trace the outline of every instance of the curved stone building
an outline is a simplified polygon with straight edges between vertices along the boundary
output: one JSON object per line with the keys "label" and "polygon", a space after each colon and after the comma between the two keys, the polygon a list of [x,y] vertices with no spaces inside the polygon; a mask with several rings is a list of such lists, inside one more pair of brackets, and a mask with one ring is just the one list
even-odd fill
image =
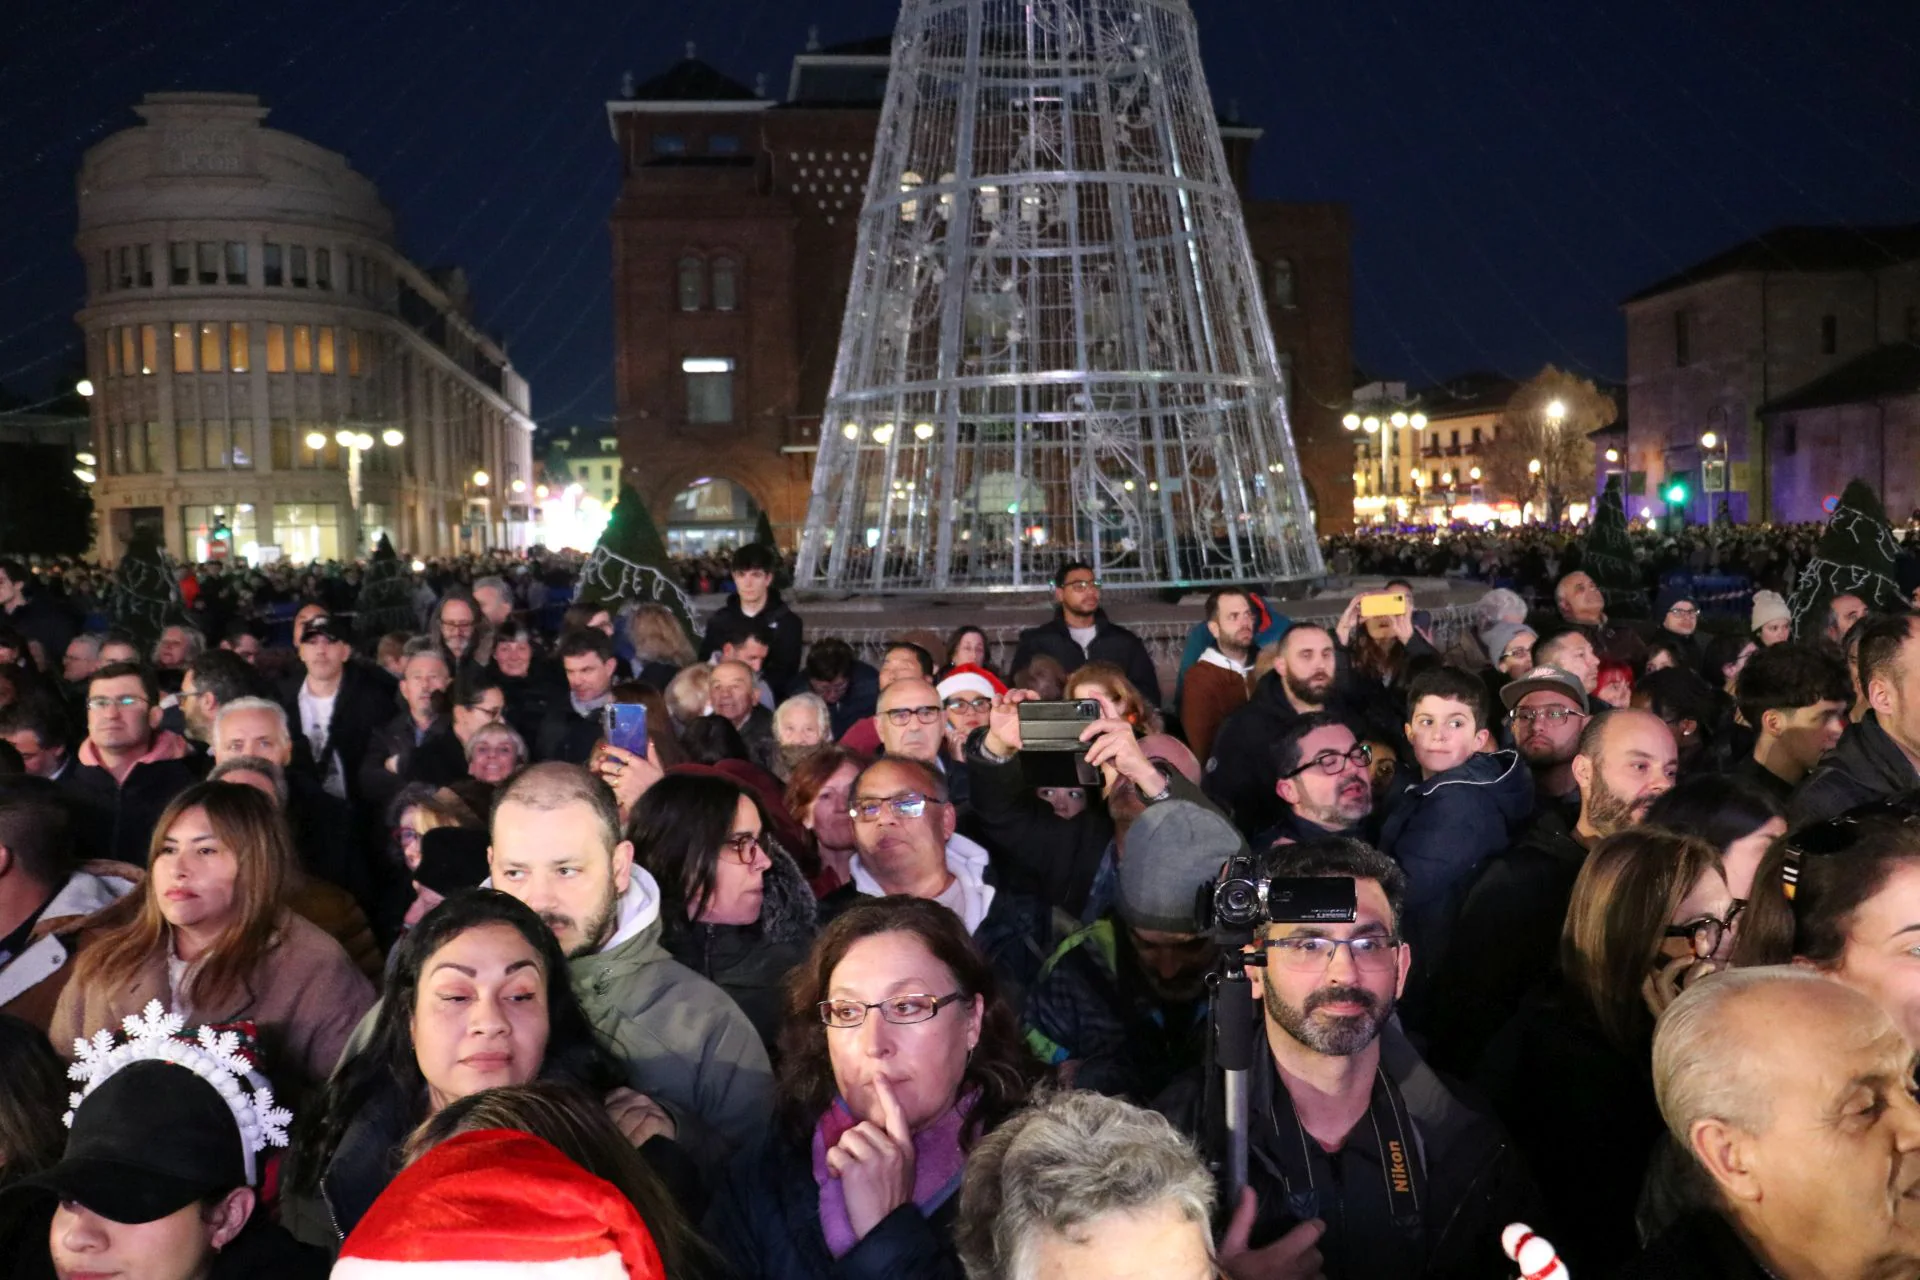
{"label": "curved stone building", "polygon": [[158,93],[134,108],[145,124],[112,135],[87,151],[79,174],[77,247],[86,263],[89,300],[77,318],[85,333],[98,469],[99,555],[116,558],[137,526],[151,525],[178,558],[352,559],[388,533],[396,547],[419,556],[527,544],[531,531],[531,432],[528,389],[499,345],[473,326],[461,272],[427,272],[407,261],[395,247],[393,221],[373,185],[340,155],[262,124],[269,111],[251,94]]}

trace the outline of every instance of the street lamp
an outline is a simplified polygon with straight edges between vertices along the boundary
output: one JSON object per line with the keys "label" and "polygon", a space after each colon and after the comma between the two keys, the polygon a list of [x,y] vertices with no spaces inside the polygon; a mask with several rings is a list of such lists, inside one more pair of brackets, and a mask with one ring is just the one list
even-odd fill
{"label": "street lamp", "polygon": [[82,378],[76,383],[75,390],[82,398],[90,398],[94,395],[95,389],[93,382],[87,378]]}
{"label": "street lamp", "polygon": [[1555,399],[1546,406],[1546,415],[1556,428],[1566,416],[1567,410],[1563,401]]}
{"label": "street lamp", "polygon": [[472,483],[479,488],[486,488],[490,482],[490,478],[488,474],[484,469],[474,471],[472,478]]}
{"label": "street lamp", "polygon": [[1477,482],[1482,478],[1482,471],[1480,467],[1476,465],[1469,469],[1469,476],[1472,481]]}
{"label": "street lamp", "polygon": [[1542,462],[1537,458],[1529,460],[1528,468],[1529,474],[1537,477],[1542,472]]}
{"label": "street lamp", "polygon": [[1614,448],[1608,448],[1604,454],[1605,460],[1611,464],[1618,463],[1620,456],[1618,449]]}
{"label": "street lamp", "polygon": [[405,436],[403,432],[395,428],[388,428],[382,434],[382,441],[387,446],[397,448],[404,444]]}
{"label": "street lamp", "polygon": [[1349,431],[1358,430],[1362,424],[1362,419],[1357,413],[1349,412],[1342,418],[1342,426]]}
{"label": "street lamp", "polygon": [[1718,438],[1714,432],[1708,431],[1702,435],[1700,442],[1703,448],[1709,451],[1713,450],[1718,444]]}

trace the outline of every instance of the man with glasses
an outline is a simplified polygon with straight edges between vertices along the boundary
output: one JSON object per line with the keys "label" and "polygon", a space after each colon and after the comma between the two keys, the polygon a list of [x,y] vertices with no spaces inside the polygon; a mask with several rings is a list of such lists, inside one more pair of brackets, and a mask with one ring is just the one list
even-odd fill
{"label": "man with glasses", "polygon": [[971,787],[965,764],[957,758],[949,758],[947,751],[947,713],[943,699],[934,683],[918,678],[906,678],[889,683],[879,694],[875,719],[883,753],[886,757],[918,761],[940,774],[945,793],[962,816],[970,813]]}
{"label": "man with glasses", "polygon": [[[1234,1207],[1219,1249],[1220,1269],[1233,1280],[1322,1273],[1297,1267],[1309,1250],[1323,1255],[1325,1274],[1355,1277],[1496,1276],[1512,1272],[1499,1252],[1502,1227],[1527,1218],[1537,1196],[1499,1124],[1457,1098],[1423,1061],[1392,1018],[1413,959],[1398,933],[1405,878],[1393,861],[1358,839],[1330,838],[1274,848],[1259,858],[1259,876],[1351,879],[1357,908],[1350,923],[1263,924],[1254,935],[1265,965],[1246,969],[1263,1016],[1267,1054],[1258,1055],[1249,1082],[1251,1148],[1248,1193]],[[1191,1077],[1164,1099],[1163,1110],[1188,1133],[1218,1147],[1218,1091]]]}
{"label": "man with glasses", "polygon": [[1698,670],[1704,658],[1704,649],[1697,635],[1700,613],[1697,602],[1684,588],[1670,587],[1662,591],[1654,614],[1661,619],[1658,638],[1671,642],[1681,659],[1680,665],[1692,670]]}
{"label": "man with glasses", "polygon": [[1370,766],[1372,752],[1343,720],[1329,713],[1320,712],[1297,719],[1272,746],[1272,757],[1278,777],[1274,790],[1287,809],[1279,821],[1253,838],[1253,847],[1260,850],[1282,842],[1298,842],[1334,835],[1365,838],[1373,806]]}
{"label": "man with glasses", "polygon": [[1056,614],[1049,622],[1022,631],[1010,670],[1020,672],[1037,653],[1053,657],[1069,674],[1089,661],[1102,660],[1118,665],[1151,706],[1160,707],[1161,691],[1156,669],[1144,644],[1135,633],[1111,621],[1101,608],[1101,586],[1091,566],[1079,560],[1062,565],[1053,581]]}
{"label": "man with glasses", "polygon": [[258,678],[253,668],[237,653],[222,648],[199,653],[187,666],[177,698],[189,740],[211,751],[214,744],[214,724],[220,709],[232,701],[257,694]]}
{"label": "man with glasses", "polygon": [[1507,710],[1514,743],[1533,774],[1535,793],[1535,821],[1557,821],[1569,832],[1579,817],[1580,797],[1571,766],[1580,737],[1590,718],[1590,703],[1580,678],[1553,666],[1536,666],[1526,675],[1501,687],[1500,698]]}
{"label": "man with glasses", "polygon": [[59,785],[76,804],[79,841],[88,854],[144,867],[154,826],[171,799],[204,776],[208,762],[195,756],[183,737],[160,728],[159,686],[150,670],[132,663],[116,663],[100,668],[88,682],[86,702],[88,735]]}
{"label": "man with glasses", "polygon": [[1016,1012],[1037,973],[1049,943],[1045,907],[1035,899],[1003,889],[990,869],[987,849],[956,831],[956,814],[943,777],[928,763],[912,758],[888,756],[866,767],[854,782],[849,803],[858,850],[850,863],[851,883],[821,901],[823,923],[858,900],[859,896],[905,895],[936,901],[954,911],[1006,985],[1005,995]]}

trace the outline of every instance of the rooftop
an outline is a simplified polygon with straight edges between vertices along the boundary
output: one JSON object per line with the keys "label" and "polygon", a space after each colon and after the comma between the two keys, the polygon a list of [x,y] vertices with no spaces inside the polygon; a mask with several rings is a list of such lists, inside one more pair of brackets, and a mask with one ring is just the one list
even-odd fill
{"label": "rooftop", "polygon": [[1467,372],[1419,390],[1415,397],[1430,420],[1435,420],[1502,411],[1519,386],[1519,381],[1497,372],[1482,370]]}
{"label": "rooftop", "polygon": [[1870,271],[1920,257],[1920,222],[1906,224],[1873,226],[1790,226],[1777,228],[1696,263],[1631,295],[1623,301],[1630,304],[1730,274],[1757,271],[1792,272]]}
{"label": "rooftop", "polygon": [[689,44],[686,57],[662,73],[634,86],[631,91],[622,95],[625,100],[640,102],[688,102],[753,101],[758,97],[752,89],[732,79],[695,55],[694,45]]}
{"label": "rooftop", "polygon": [[1843,364],[1826,374],[1762,406],[1760,413],[1773,413],[1872,402],[1895,397],[1920,395],[1920,344],[1905,342],[1877,348]]}

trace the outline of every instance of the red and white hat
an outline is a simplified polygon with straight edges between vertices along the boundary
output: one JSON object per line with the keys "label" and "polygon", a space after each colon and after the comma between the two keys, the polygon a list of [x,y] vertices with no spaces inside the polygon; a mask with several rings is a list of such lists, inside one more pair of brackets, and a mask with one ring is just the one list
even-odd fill
{"label": "red and white hat", "polygon": [[350,1234],[331,1273],[333,1280],[664,1280],[664,1266],[646,1225],[628,1199],[610,1183],[586,1172],[545,1141],[514,1130],[483,1130],[459,1135],[437,1146],[398,1175]]}
{"label": "red and white hat", "polygon": [[976,664],[962,664],[951,668],[936,686],[939,697],[944,700],[960,693],[979,693],[998,699],[1004,696],[1007,690],[1005,684],[989,670]]}

